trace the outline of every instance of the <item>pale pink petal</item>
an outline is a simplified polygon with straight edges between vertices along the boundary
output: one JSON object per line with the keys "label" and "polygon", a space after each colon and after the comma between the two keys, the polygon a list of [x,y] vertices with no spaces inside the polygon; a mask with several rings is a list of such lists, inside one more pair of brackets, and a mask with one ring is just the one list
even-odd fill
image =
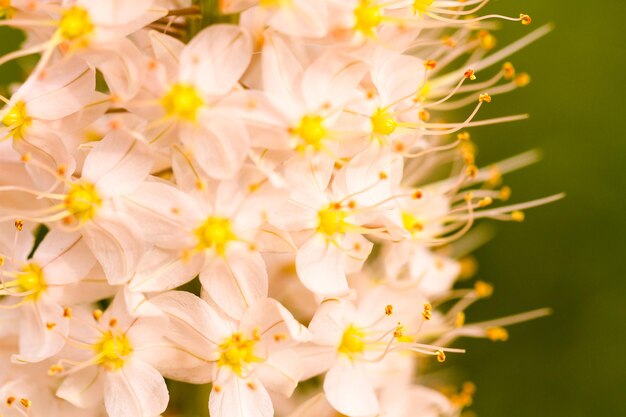
{"label": "pale pink petal", "polygon": [[145,247],[141,230],[131,217],[122,213],[113,213],[115,214],[99,215],[95,220],[85,223],[82,230],[85,242],[101,265],[109,282],[113,285],[124,283],[132,277],[145,251]]}
{"label": "pale pink petal", "polygon": [[302,376],[302,369],[299,358],[292,350],[283,350],[272,355],[264,362],[256,365],[254,371],[256,376],[268,390],[282,395],[286,397],[290,397],[295,389]]}
{"label": "pale pink petal", "polygon": [[259,253],[251,251],[245,246],[228,253],[226,258],[218,257],[211,261],[199,275],[203,286],[217,305],[234,318],[241,318],[248,307],[255,303],[256,301],[267,297],[268,287],[268,279],[264,261]]}
{"label": "pale pink petal", "polygon": [[67,319],[63,317],[63,308],[46,294],[42,294],[36,302],[28,303],[22,310],[23,314],[20,323],[20,334],[19,343],[20,351],[17,359],[21,361],[35,362],[52,357],[62,349],[69,331],[69,323]]}
{"label": "pale pink petal", "polygon": [[153,162],[149,148],[147,144],[133,138],[126,133],[119,131],[112,131],[102,141],[98,142],[86,158],[83,169],[82,178],[95,184],[99,192],[106,196],[121,195],[127,194],[133,191],[142,183],[149,173]]}
{"label": "pale pink petal", "polygon": [[117,371],[107,373],[105,381],[104,398],[105,407],[110,417],[154,417],[165,411],[170,397],[164,380],[158,371],[151,366],[141,361],[131,359],[125,363],[123,367]]}
{"label": "pale pink petal", "polygon": [[328,31],[328,11],[324,0],[297,0],[287,7],[282,7],[269,19],[268,24],[278,31],[292,36],[301,37],[321,37]]}
{"label": "pale pink petal", "polygon": [[323,346],[311,343],[305,343],[295,347],[294,352],[298,357],[299,364],[301,375],[301,380],[305,380],[321,374],[325,372],[333,365],[337,358],[338,353],[337,346]]}
{"label": "pale pink petal", "polygon": [[219,6],[221,11],[226,14],[233,13],[237,13],[242,11],[257,4],[259,0],[219,0]]}
{"label": "pale pink petal", "polygon": [[328,296],[333,296],[345,294],[349,290],[344,269],[343,268],[345,255],[341,247],[333,243],[328,241],[317,232],[315,235],[305,242],[296,255],[296,268],[299,278],[306,287],[317,294]]}
{"label": "pale pink petal", "polygon": [[375,392],[369,383],[362,363],[358,362],[353,362],[346,358],[339,358],[336,363],[332,366],[326,375],[324,382],[324,391],[329,402],[340,413],[352,416],[369,416],[376,415],[379,411],[379,407],[377,397]]}
{"label": "pale pink petal", "polygon": [[151,31],[149,33],[152,49],[158,62],[165,67],[167,74],[173,77],[178,71],[180,56],[185,46],[185,44],[179,40],[171,36],[155,31]]}
{"label": "pale pink petal", "polygon": [[[270,397],[263,385],[253,378],[248,380],[238,377],[230,372],[220,372],[217,379],[214,384],[209,400],[209,410],[211,417],[272,417],[274,413],[272,402]],[[220,389],[216,390],[217,385]]]}
{"label": "pale pink petal", "polygon": [[85,408],[93,406],[102,402],[103,396],[104,373],[100,367],[96,366],[90,366],[81,370],[69,374],[63,381],[56,393],[58,397],[66,400],[76,406],[81,408]]}
{"label": "pale pink petal", "polygon": [[252,42],[248,33],[239,27],[232,25],[224,25],[218,24],[209,27],[198,33],[185,48],[180,58],[180,81],[194,85],[201,89],[205,94],[221,96],[230,91],[236,84],[247,68],[251,58],[252,50]]}
{"label": "pale pink petal", "polygon": [[78,4],[86,8],[89,12],[91,20],[95,23],[106,26],[111,26],[125,24],[137,19],[143,15],[151,8],[155,1],[153,0],[134,0],[130,2],[123,0],[109,0],[105,1],[97,0],[79,0]]}
{"label": "pale pink petal", "polygon": [[142,258],[137,268],[137,271],[130,281],[129,286],[133,291],[146,292],[152,292],[163,291],[178,287],[192,280],[200,271],[204,262],[204,257],[201,255],[195,255],[188,259],[182,259],[180,250],[165,250],[155,247]]}
{"label": "pale pink petal", "polygon": [[73,283],[85,277],[94,266],[96,261],[86,244],[81,234],[77,232],[71,233],[67,233],[56,230],[51,230],[42,241],[34,255],[33,259],[43,270],[46,282],[57,285]]}

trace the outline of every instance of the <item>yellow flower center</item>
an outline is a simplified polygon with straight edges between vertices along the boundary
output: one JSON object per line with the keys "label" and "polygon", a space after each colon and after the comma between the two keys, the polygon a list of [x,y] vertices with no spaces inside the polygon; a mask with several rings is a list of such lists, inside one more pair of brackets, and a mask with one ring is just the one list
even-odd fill
{"label": "yellow flower center", "polygon": [[42,269],[36,263],[30,263],[25,266],[22,269],[17,275],[17,283],[22,292],[32,292],[29,296],[35,299],[46,289],[46,284],[44,278]]}
{"label": "yellow flower center", "polygon": [[196,121],[198,111],[204,103],[198,91],[194,86],[185,84],[174,84],[169,91],[161,100],[161,102],[168,116],[190,121]]}
{"label": "yellow flower center", "polygon": [[291,4],[293,0],[260,0],[259,4],[260,4],[261,7],[270,8],[275,8],[287,6]]}
{"label": "yellow flower center", "polygon": [[402,220],[404,228],[412,234],[423,231],[423,224],[416,216],[411,213],[407,212],[402,212]]}
{"label": "yellow flower center", "polygon": [[323,209],[318,212],[318,224],[317,231],[329,237],[331,237],[339,233],[345,233],[349,227],[349,223],[345,220],[349,215],[349,213],[343,209],[337,204],[330,204],[328,207]]}
{"label": "yellow flower center", "polygon": [[413,8],[415,13],[419,12],[421,13],[425,13],[432,4],[433,4],[434,0],[414,0]]}
{"label": "yellow flower center", "polygon": [[97,208],[102,205],[102,200],[98,194],[94,185],[87,182],[81,182],[79,183],[72,184],[70,189],[66,195],[64,202],[65,209],[81,223],[92,220],[96,213]]}
{"label": "yellow flower center", "polygon": [[378,109],[371,117],[372,128],[374,133],[377,134],[386,136],[393,133],[397,127],[397,122],[393,116],[389,114],[386,110],[382,109]]}
{"label": "yellow flower center", "polygon": [[32,120],[27,113],[26,104],[22,101],[18,101],[4,116],[1,121],[3,125],[10,128],[11,132],[14,137],[19,138],[23,137],[24,131],[27,126],[29,126]]}
{"label": "yellow flower center", "polygon": [[322,149],[323,145],[322,141],[327,137],[328,133],[327,129],[323,125],[324,120],[321,116],[311,115],[307,115],[302,118],[299,125],[295,130],[294,133],[302,139],[303,143],[302,149],[307,147],[311,147],[318,151]]}
{"label": "yellow flower center", "polygon": [[11,6],[11,0],[0,0],[0,19],[9,18],[11,18],[13,14],[13,9]]}
{"label": "yellow flower center", "polygon": [[124,364],[124,363],[133,351],[133,349],[126,335],[116,331],[110,330],[103,334],[99,342],[94,345],[94,349],[97,355],[97,363],[108,371],[118,371]]}
{"label": "yellow flower center", "polygon": [[227,366],[237,375],[242,376],[244,371],[251,363],[258,362],[262,362],[262,359],[258,357],[254,354],[254,347],[258,340],[256,335],[252,338],[248,338],[240,333],[233,333],[232,335],[219,345],[220,352],[220,356],[218,360],[218,366]]}
{"label": "yellow flower center", "polygon": [[226,218],[212,216],[206,219],[204,223],[195,230],[195,234],[198,240],[197,248],[201,250],[209,249],[214,249],[216,253],[222,256],[225,254],[226,248],[229,243],[237,239],[237,236],[233,233],[231,221]]}
{"label": "yellow flower center", "polygon": [[383,17],[380,7],[374,4],[369,0],[362,0],[354,11],[355,21],[355,29],[365,35],[370,36],[375,35],[375,29],[381,24]]}
{"label": "yellow flower center", "polygon": [[365,334],[363,331],[352,325],[350,325],[344,332],[338,350],[341,353],[351,356],[361,353],[365,350],[365,344],[364,340]]}
{"label": "yellow flower center", "polygon": [[87,10],[79,6],[75,6],[63,11],[59,25],[60,34],[64,40],[74,41],[85,38],[94,31],[94,26]]}

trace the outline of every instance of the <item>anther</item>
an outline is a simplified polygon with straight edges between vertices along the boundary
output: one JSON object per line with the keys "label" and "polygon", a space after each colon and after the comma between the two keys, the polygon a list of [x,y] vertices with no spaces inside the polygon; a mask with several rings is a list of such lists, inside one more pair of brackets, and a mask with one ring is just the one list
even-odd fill
{"label": "anther", "polygon": [[525,216],[524,212],[516,210],[511,213],[511,219],[514,221],[518,222],[522,222],[525,220]]}
{"label": "anther", "polygon": [[418,114],[419,119],[424,122],[428,122],[430,120],[431,116],[429,112],[425,110],[420,110]]}
{"label": "anther", "polygon": [[508,62],[503,65],[502,71],[503,69],[503,77],[507,80],[511,80],[515,77],[516,73],[516,71],[513,65],[509,62]]}
{"label": "anther", "polygon": [[441,350],[438,350],[436,353],[437,357],[437,361],[441,363],[445,362],[446,358],[446,357],[445,353]]}
{"label": "anther", "polygon": [[64,371],[64,369],[61,365],[55,364],[56,365],[52,365],[48,370],[48,374],[49,376],[53,376]]}
{"label": "anther", "polygon": [[68,318],[72,318],[72,312],[71,308],[67,307],[65,307],[63,313],[63,317]]}
{"label": "anther", "polygon": [[432,316],[432,306],[430,303],[426,303],[425,305],[424,303],[424,308],[422,314],[424,320],[431,320]]}
{"label": "anther", "polygon": [[116,318],[111,318],[109,321],[109,327],[115,327],[117,325],[118,321]]}
{"label": "anther", "polygon": [[492,98],[488,93],[484,93],[479,95],[479,102],[481,103],[485,102],[490,103],[492,102]]}
{"label": "anther", "polygon": [[511,188],[507,186],[504,186],[500,191],[500,199],[504,201],[508,200],[510,198],[511,194]]}
{"label": "anther", "polygon": [[387,305],[385,308],[385,315],[389,316],[389,315],[393,314],[393,306],[391,305]]}
{"label": "anther", "polygon": [[252,382],[249,382],[246,384],[247,386],[250,390],[254,390],[256,389],[256,385]]}
{"label": "anther", "polygon": [[477,166],[472,164],[466,168],[466,176],[472,179],[477,177],[479,171],[477,167],[475,167]]}
{"label": "anther", "polygon": [[97,323],[101,318],[103,314],[103,311],[99,309],[97,309],[92,312],[92,316]]}
{"label": "anther", "polygon": [[12,396],[8,396],[10,397],[7,397],[6,402],[7,406],[11,407],[16,400],[16,398]]}
{"label": "anther", "polygon": [[522,24],[525,25],[530,25],[532,22],[532,20],[530,16],[526,14],[520,14],[520,19]]}
{"label": "anther", "polygon": [[457,329],[458,328],[462,327],[465,323],[465,313],[461,311],[462,312],[458,312],[455,318],[454,325]]}
{"label": "anther", "polygon": [[403,337],[404,326],[399,322],[398,323],[394,331],[394,337],[397,339],[399,339]]}
{"label": "anther", "polygon": [[213,388],[214,392],[219,393],[223,390],[222,389],[220,385],[214,385]]}
{"label": "anther", "polygon": [[464,73],[464,77],[473,81],[474,80],[476,80],[476,78],[474,70],[470,69]]}
{"label": "anther", "polygon": [[17,231],[22,231],[24,226],[24,224],[22,220],[20,219],[16,219],[14,224]]}
{"label": "anther", "polygon": [[27,409],[31,407],[32,403],[31,400],[30,400],[26,398],[21,398],[20,401],[23,407]]}
{"label": "anther", "polygon": [[56,323],[52,322],[47,322],[46,325],[47,330],[52,330],[56,327]]}
{"label": "anther", "polygon": [[437,64],[437,62],[433,60],[426,60],[424,63],[424,67],[428,70],[433,70],[436,68]]}
{"label": "anther", "polygon": [[490,197],[485,197],[478,202],[478,207],[482,208],[490,205],[493,203],[493,199]]}
{"label": "anther", "polygon": [[456,135],[458,140],[466,142],[470,140],[471,138],[471,136],[469,132],[462,132]]}
{"label": "anther", "polygon": [[423,196],[423,194],[421,190],[417,190],[411,195],[412,199],[421,199]]}
{"label": "anther", "polygon": [[474,290],[477,296],[481,298],[485,298],[490,297],[493,293],[494,290],[492,285],[483,281],[478,281],[477,280],[474,286]]}
{"label": "anther", "polygon": [[505,329],[501,327],[493,327],[495,328],[490,328],[486,330],[486,334],[489,339],[493,341],[507,341],[509,337],[508,331]]}
{"label": "anther", "polygon": [[380,180],[384,180],[388,179],[388,174],[383,171],[382,170],[379,174],[379,178]]}
{"label": "anther", "polygon": [[519,87],[524,87],[528,85],[531,81],[531,77],[526,73],[521,73],[516,77],[515,78],[515,84]]}

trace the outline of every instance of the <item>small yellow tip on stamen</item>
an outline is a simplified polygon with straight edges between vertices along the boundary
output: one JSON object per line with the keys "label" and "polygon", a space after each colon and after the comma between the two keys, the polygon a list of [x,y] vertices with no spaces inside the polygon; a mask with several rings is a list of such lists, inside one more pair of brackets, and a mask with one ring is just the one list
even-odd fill
{"label": "small yellow tip on stamen", "polygon": [[56,365],[52,365],[48,370],[48,374],[49,376],[53,376],[64,371],[64,369],[61,365],[55,364]]}
{"label": "small yellow tip on stamen", "polygon": [[429,112],[425,110],[420,110],[418,114],[419,119],[424,122],[428,122],[431,118],[431,116]]}
{"label": "small yellow tip on stamen", "polygon": [[473,81],[474,79],[475,81],[477,77],[476,76],[474,70],[470,69],[469,69],[464,73],[464,77]]}
{"label": "small yellow tip on stamen", "polygon": [[4,265],[5,261],[4,257],[1,257],[0,255],[0,267],[2,267]]}
{"label": "small yellow tip on stamen", "polygon": [[20,158],[23,163],[27,163],[31,160],[32,156],[30,153],[23,153],[25,154],[21,155],[21,158]]}
{"label": "small yellow tip on stamen", "polygon": [[387,305],[385,308],[385,315],[389,316],[389,315],[393,314],[393,306],[391,305]]}
{"label": "small yellow tip on stamen", "polygon": [[501,327],[493,327],[495,328],[490,328],[486,330],[486,336],[491,340],[495,342],[500,341],[507,341],[509,337],[508,331],[505,329]]}
{"label": "small yellow tip on stamen", "polygon": [[397,339],[399,339],[403,337],[404,326],[399,322],[398,323],[395,330],[394,331],[394,337]]}
{"label": "small yellow tip on stamen", "polygon": [[24,408],[30,408],[32,404],[31,400],[30,400],[26,398],[22,398],[21,397],[20,402]]}
{"label": "small yellow tip on stamen", "polygon": [[478,207],[481,208],[486,207],[492,204],[493,203],[493,199],[490,197],[485,197],[478,202]]}
{"label": "small yellow tip on stamen", "polygon": [[111,318],[109,321],[109,327],[115,327],[117,325],[118,321],[116,318]]}
{"label": "small yellow tip on stamen", "polygon": [[488,93],[484,93],[479,95],[479,102],[485,102],[490,103],[492,102],[492,98]]}
{"label": "small yellow tip on stamen", "polygon": [[379,178],[380,180],[384,180],[388,179],[388,174],[382,171],[379,174]]}
{"label": "small yellow tip on stamen", "polygon": [[223,390],[222,389],[220,385],[214,385],[213,387],[213,391],[217,393],[219,393]]}
{"label": "small yellow tip on stamen", "polygon": [[526,14],[520,14],[520,19],[522,24],[525,25],[530,25],[532,22],[532,20],[530,16]]}
{"label": "small yellow tip on stamen", "polygon": [[52,322],[47,322],[46,325],[47,330],[52,330],[56,327],[56,323]]}
{"label": "small yellow tip on stamen", "polygon": [[92,316],[96,322],[100,321],[101,318],[103,314],[103,311],[99,309],[97,309],[92,312]]}
{"label": "small yellow tip on stamen", "polygon": [[256,389],[256,385],[252,382],[249,382],[246,384],[247,386],[250,390],[254,390]]}
{"label": "small yellow tip on stamen", "polygon": [[273,336],[275,342],[280,342],[286,340],[287,340],[287,335],[284,333],[278,333]]}
{"label": "small yellow tip on stamen", "polygon": [[24,226],[24,224],[22,220],[20,219],[16,219],[14,224],[17,231],[22,231]]}
{"label": "small yellow tip on stamen", "polygon": [[478,36],[480,40],[480,44],[483,49],[488,51],[494,49],[496,46],[497,42],[496,38],[492,34],[485,30],[481,30],[478,34]]}
{"label": "small yellow tip on stamen", "polygon": [[524,212],[515,210],[511,214],[511,219],[514,221],[518,222],[522,222],[525,220],[525,216]]}
{"label": "small yellow tip on stamen", "polygon": [[471,179],[476,178],[476,175],[477,177],[479,171],[477,167],[475,167],[477,166],[472,164],[466,168],[466,176]]}
{"label": "small yellow tip on stamen", "polygon": [[421,190],[417,190],[411,195],[412,199],[421,199],[423,196],[423,194]]}
{"label": "small yellow tip on stamen", "polygon": [[506,186],[504,186],[500,191],[500,199],[504,201],[507,201],[509,198],[510,200],[511,194],[512,192],[510,187]]}
{"label": "small yellow tip on stamen", "polygon": [[12,396],[8,396],[10,397],[7,397],[6,402],[7,406],[11,407],[16,400],[16,398]]}
{"label": "small yellow tip on stamen", "polygon": [[436,353],[437,357],[437,361],[441,363],[445,362],[446,358],[445,352],[441,351],[443,350],[438,350]]}
{"label": "small yellow tip on stamen", "polygon": [[465,313],[463,312],[458,312],[455,318],[454,325],[457,328],[463,327],[463,326],[465,323]]}
{"label": "small yellow tip on stamen", "polygon": [[518,87],[522,88],[528,85],[531,81],[531,77],[526,73],[521,73],[516,77],[515,78],[515,83]]}
{"label": "small yellow tip on stamen", "polygon": [[466,142],[470,140],[471,138],[471,136],[469,132],[462,132],[456,135],[458,140]]}
{"label": "small yellow tip on stamen", "polygon": [[71,308],[67,307],[65,307],[63,313],[63,317],[68,318],[72,318],[72,312]]}
{"label": "small yellow tip on stamen", "polygon": [[426,60],[423,65],[428,70],[434,70],[437,66],[437,62],[434,60]]}
{"label": "small yellow tip on stamen", "polygon": [[503,71],[503,77],[507,80],[511,80],[515,77],[516,73],[515,67],[514,67],[512,63],[508,62],[504,64],[502,69]]}
{"label": "small yellow tip on stamen", "polygon": [[472,201],[473,197],[473,193],[471,192],[467,192],[464,197],[464,199],[466,203],[470,203]]}
{"label": "small yellow tip on stamen", "polygon": [[494,290],[493,285],[490,284],[480,280],[475,283],[474,290],[476,294],[479,298],[485,298],[490,297],[493,293]]}
{"label": "small yellow tip on stamen", "polygon": [[424,320],[431,320],[432,316],[432,306],[430,303],[426,303],[425,305],[424,303],[424,308],[422,314]]}

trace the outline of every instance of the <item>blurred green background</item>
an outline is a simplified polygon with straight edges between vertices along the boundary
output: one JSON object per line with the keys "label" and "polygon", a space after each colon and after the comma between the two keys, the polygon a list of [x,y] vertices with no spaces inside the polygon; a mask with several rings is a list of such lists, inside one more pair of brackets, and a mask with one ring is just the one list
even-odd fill
{"label": "blurred green background", "polygon": [[[526,223],[497,223],[497,237],[478,250],[476,255],[480,263],[479,278],[495,284],[496,294],[468,311],[468,320],[480,320],[548,306],[555,310],[551,317],[511,327],[509,342],[493,343],[482,340],[465,340],[461,344],[469,350],[465,356],[449,356],[449,365],[477,385],[478,390],[471,410],[481,417],[578,416],[626,417],[626,358],[620,356],[626,346],[626,139],[622,123],[626,120],[624,112],[626,55],[623,48],[626,36],[625,3],[621,0],[591,2],[560,0],[494,0],[489,9],[513,16],[523,11],[533,17],[533,28],[552,21],[557,27],[551,34],[515,55],[511,60],[519,70],[529,72],[534,81],[525,89],[497,97],[482,117],[528,112],[532,115],[528,121],[473,130],[473,137],[479,146],[478,163],[487,164],[529,149],[543,149],[544,158],[540,163],[505,177],[506,183],[514,189],[513,201],[523,201],[564,191],[568,198],[555,204],[528,211]],[[508,24],[496,35],[501,46],[523,35],[530,29],[517,24]],[[14,48],[20,37],[0,27],[0,54]],[[19,75],[18,65],[9,64],[0,68],[0,86]]]}

